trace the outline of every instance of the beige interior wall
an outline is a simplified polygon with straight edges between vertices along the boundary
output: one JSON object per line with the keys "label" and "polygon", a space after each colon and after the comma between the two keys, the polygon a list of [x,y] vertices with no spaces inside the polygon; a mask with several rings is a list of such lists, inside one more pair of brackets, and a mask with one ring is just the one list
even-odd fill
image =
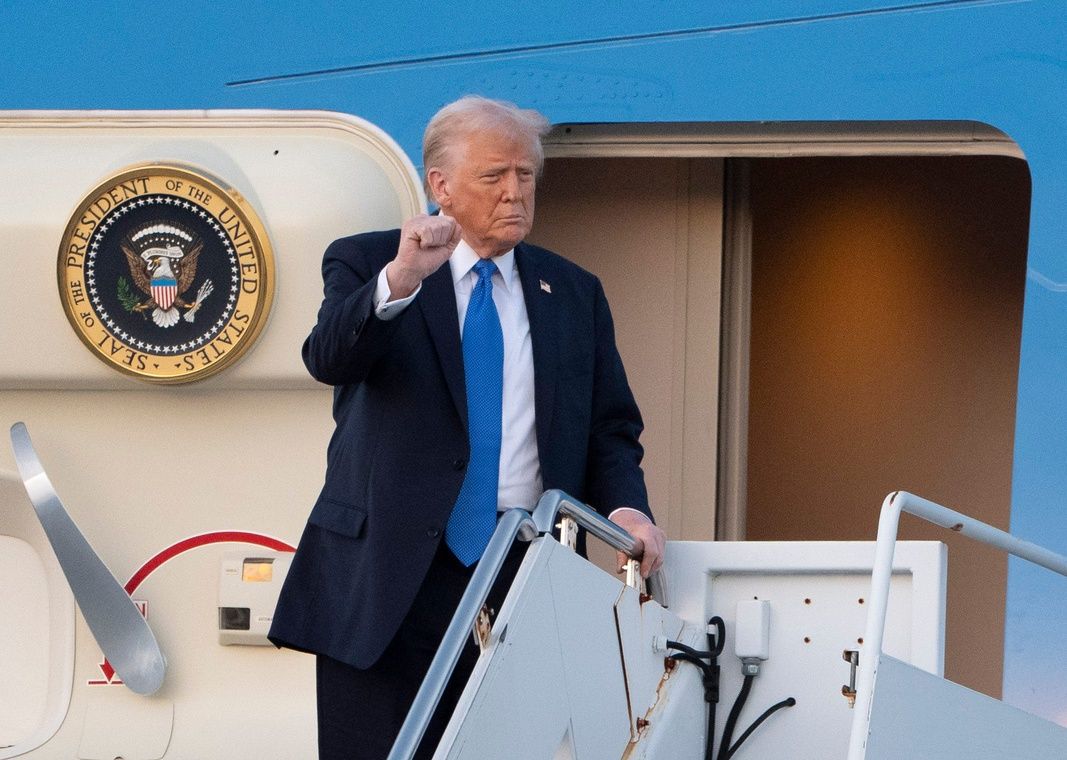
{"label": "beige interior wall", "polygon": [[[747,537],[756,540],[869,539],[874,537],[881,500],[889,490],[906,489],[1007,530],[1009,521],[1010,489],[1030,192],[1027,165],[1016,159],[988,157],[756,159],[751,166],[752,259],[751,344],[748,450]],[[1001,692],[1006,563],[1005,555],[905,516],[901,537],[942,539],[950,546],[946,676],[994,696]]]}
{"label": "beige interior wall", "polygon": [[644,419],[645,471],[654,512],[670,538],[711,539],[715,522],[716,435],[722,224],[722,161],[714,160],[623,158],[602,159],[559,158],[549,160],[538,193],[536,223],[530,241],[551,248],[597,274],[602,280],[612,308],[619,348]]}

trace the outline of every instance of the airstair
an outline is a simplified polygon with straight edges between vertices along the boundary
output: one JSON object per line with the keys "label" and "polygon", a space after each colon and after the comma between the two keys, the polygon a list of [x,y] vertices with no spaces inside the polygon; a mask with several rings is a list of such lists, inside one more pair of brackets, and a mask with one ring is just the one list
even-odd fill
{"label": "airstair", "polygon": [[[897,542],[898,519],[904,511],[1067,576],[1067,559],[910,493],[896,491],[884,499],[877,542],[668,542],[665,566],[645,594],[631,562],[627,584],[613,578],[552,537],[554,527],[569,536],[572,521],[625,553],[632,552],[633,539],[587,507],[558,491],[546,493],[532,514],[515,509],[504,516],[462,602],[389,759],[411,758],[466,638],[473,633],[483,651],[433,758],[440,760],[530,759],[581,760],[691,758],[766,758],[876,760],[1067,758],[1067,729],[946,680],[943,676],[947,552],[940,542]],[[517,539],[531,542],[525,559],[497,618],[487,627],[482,606],[510,544]]]}

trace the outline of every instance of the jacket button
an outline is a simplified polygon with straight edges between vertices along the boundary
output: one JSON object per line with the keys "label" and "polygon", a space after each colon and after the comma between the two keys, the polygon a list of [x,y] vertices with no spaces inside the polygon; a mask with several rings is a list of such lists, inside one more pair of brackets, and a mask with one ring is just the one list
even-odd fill
{"label": "jacket button", "polygon": [[467,461],[463,458],[458,458],[452,461],[453,470],[460,471],[465,468]]}
{"label": "jacket button", "polygon": [[429,527],[426,532],[428,537],[435,538],[439,537],[441,533],[440,529],[433,527]]}

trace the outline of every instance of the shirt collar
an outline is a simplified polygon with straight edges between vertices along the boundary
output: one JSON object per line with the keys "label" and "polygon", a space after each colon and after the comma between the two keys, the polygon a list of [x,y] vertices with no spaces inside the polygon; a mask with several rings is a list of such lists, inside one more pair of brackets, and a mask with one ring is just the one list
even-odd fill
{"label": "shirt collar", "polygon": [[[479,258],[478,254],[462,239],[457,246],[449,260],[454,287],[465,276],[469,273]],[[503,284],[508,293],[512,291],[515,268],[515,253],[513,249],[492,258],[502,278]]]}

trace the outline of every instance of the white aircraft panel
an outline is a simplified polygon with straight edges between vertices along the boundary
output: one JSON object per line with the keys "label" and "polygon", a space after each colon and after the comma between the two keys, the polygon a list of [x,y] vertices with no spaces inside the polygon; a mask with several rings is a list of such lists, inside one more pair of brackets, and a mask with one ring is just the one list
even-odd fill
{"label": "white aircraft panel", "polygon": [[0,205],[5,211],[0,236],[0,299],[12,306],[0,324],[0,354],[19,357],[0,366],[1,388],[128,389],[139,386],[95,358],[80,342],[64,314],[56,273],[62,232],[81,199],[107,176],[132,165],[158,162],[185,164],[212,174],[244,196],[263,223],[273,247],[277,285],[270,319],[253,350],[229,371],[208,381],[212,387],[316,388],[304,369],[297,350],[315,320],[312,305],[321,301],[320,263],[326,246],[336,238],[356,232],[395,227],[425,207],[425,198],[415,168],[397,144],[380,129],[355,116],[319,111],[232,111],[24,112],[0,111],[0,176],[18,179],[0,184]]}
{"label": "white aircraft panel", "polygon": [[17,744],[29,736],[41,721],[46,705],[49,662],[49,602],[48,585],[43,564],[37,553],[26,541],[0,534],[0,674],[0,747]]}
{"label": "white aircraft panel", "polygon": [[508,599],[496,621],[493,633],[495,640],[491,650],[480,659],[455,713],[464,716],[463,721],[452,720],[434,758],[453,760],[473,760],[477,758],[512,757],[520,750],[532,756],[549,758],[557,751],[570,728],[565,669],[559,641],[558,620],[554,608],[547,556],[551,552],[543,540],[540,546],[531,548],[513,588],[522,590]]}
{"label": "white aircraft panel", "polygon": [[1067,729],[947,680],[935,676],[888,656],[883,656],[880,661],[873,695],[865,760],[943,760],[947,758],[965,758],[969,760],[1004,760],[1008,758],[1020,758],[1049,760],[1067,758]]}

